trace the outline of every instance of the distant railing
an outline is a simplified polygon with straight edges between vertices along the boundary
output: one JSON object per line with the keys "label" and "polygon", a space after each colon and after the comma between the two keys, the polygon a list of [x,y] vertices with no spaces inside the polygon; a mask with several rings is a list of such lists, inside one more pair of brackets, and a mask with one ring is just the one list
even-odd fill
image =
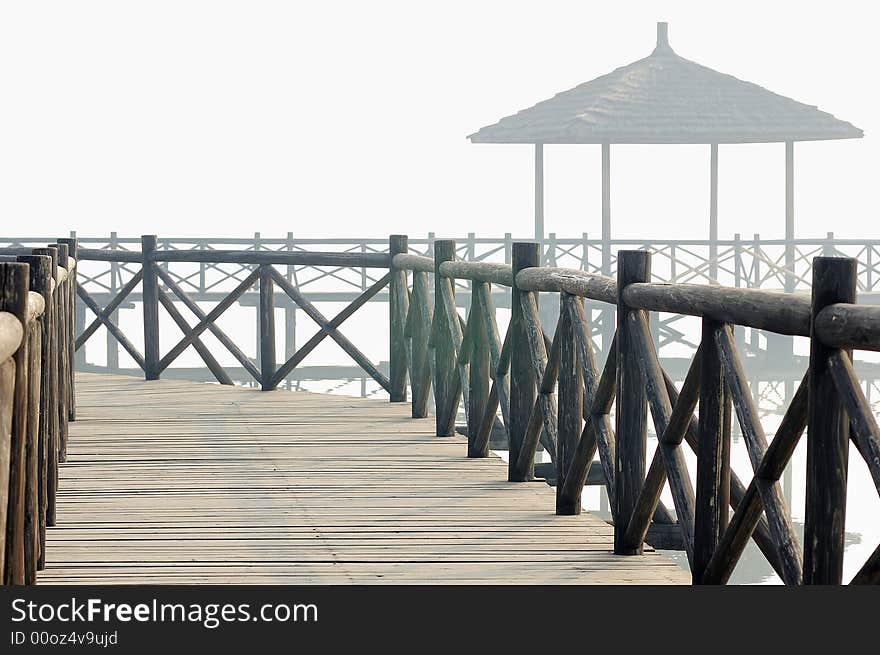
{"label": "distant railing", "polygon": [[[581,494],[597,452],[614,519],[615,553],[637,555],[652,525],[676,525],[696,584],[726,583],[749,540],[753,539],[785,584],[838,584],[842,581],[849,440],[853,441],[880,492],[880,431],[851,364],[851,348],[880,350],[880,308],[856,305],[857,264],[854,259],[818,257],[813,260],[812,297],[711,285],[652,283],[652,252],[620,251],[616,279],[583,271],[541,266],[538,243],[513,243],[511,266],[455,261],[457,248],[453,241],[435,241],[433,258],[407,254],[404,237],[395,240],[391,286],[391,401],[405,401],[408,378],[414,417],[425,417],[429,387],[434,387],[437,436],[452,435],[460,403],[467,417],[468,457],[485,457],[499,406],[509,445],[509,482],[533,479],[536,453],[541,444],[554,459],[558,514],[579,514]],[[732,333],[733,324],[811,339],[809,368],[771,443],[765,436]],[[702,339],[680,391],[662,369],[649,326],[649,310],[702,317]],[[809,431],[804,549],[799,545],[779,481],[806,426]],[[616,333],[603,370],[597,364],[585,303],[616,306]],[[730,469],[731,415],[736,413],[754,473],[746,486]],[[538,292],[561,293],[559,316],[552,340],[544,333],[538,313]],[[500,339],[490,285],[511,287],[512,316],[504,340]],[[880,547],[853,578],[854,583],[880,583]],[[466,320],[459,316],[454,296],[456,279],[472,284],[471,305]],[[659,443],[649,467],[646,458],[648,408]],[[683,441],[697,454],[695,488],[684,458]],[[675,517],[659,500],[667,480],[675,503]],[[616,404],[613,428],[610,414]]]}
{"label": "distant railing", "polygon": [[[387,285],[390,276],[387,272],[352,300],[340,313],[329,319],[292,284],[275,266],[304,266],[335,269],[350,267],[369,269],[389,269],[390,259],[388,253],[368,252],[266,251],[258,250],[161,250],[156,236],[143,236],[140,251],[78,248],[80,261],[105,261],[131,266],[132,276],[102,308],[82,284],[77,287],[78,296],[96,317],[76,336],[75,348],[80,350],[101,325],[108,330],[142,370],[148,380],[157,379],[191,345],[220,384],[231,385],[233,380],[200,337],[208,330],[264,390],[275,389],[327,336],[335,341],[360,367],[386,390],[390,387],[386,376],[339,329],[343,322]],[[205,312],[166,268],[168,263],[209,265],[232,264],[247,268],[249,272],[232,290],[221,293],[211,311]],[[275,342],[275,286],[279,287],[293,303],[317,323],[320,330],[279,366],[276,361]],[[217,323],[217,319],[251,287],[258,289],[259,299],[258,319],[260,354],[258,363],[253,362]],[[112,319],[113,314],[139,285],[143,307],[143,354]],[[183,338],[163,354],[160,350],[160,304],[183,334]],[[182,303],[199,321],[192,326],[176,306],[175,301]]]}
{"label": "distant railing", "polygon": [[[858,287],[866,304],[880,303],[878,292],[880,277],[880,240],[835,238],[831,232],[823,239],[770,240],[759,236],[721,240],[593,239],[586,235],[563,238],[551,233],[542,244],[541,264],[571,268],[597,274],[615,275],[618,250],[643,249],[652,253],[654,280],[665,282],[707,284],[808,292],[812,257],[817,256],[849,256],[858,259]],[[199,253],[231,250],[270,253],[329,251],[352,254],[387,254],[387,239],[305,239],[292,236],[272,238],[256,233],[250,238],[157,238],[157,250],[185,253]],[[121,253],[85,261],[79,273],[80,283],[99,307],[106,307],[140,270],[137,260],[141,239],[111,235],[78,239],[84,249]],[[319,267],[305,262],[277,265],[276,270],[310,302],[319,306],[322,302],[351,303],[375,283],[382,274],[380,269],[344,265]],[[159,262],[159,266],[194,303],[216,303],[223,299],[253,271],[255,265],[244,261],[221,263],[205,258],[199,261]],[[456,256],[463,260],[510,264],[514,237],[479,237],[472,233],[457,241]],[[692,349],[697,343],[679,314],[654,315],[651,325],[663,358],[681,346]],[[108,329],[102,357],[91,340],[88,352],[80,346],[76,364],[85,370],[120,372],[136,364],[120,364],[120,351],[125,349]],[[282,295],[276,304],[283,322],[283,359],[288,359],[297,350],[297,305]],[[770,350],[777,355],[792,354],[791,340],[783,337],[767,347],[758,331],[739,328],[735,336],[750,356]],[[603,354],[615,327],[612,311],[587,308],[594,337]],[[289,384],[314,376],[349,376],[356,373],[345,367],[296,367],[288,379]],[[109,318],[118,325],[118,316],[143,301],[137,282],[124,302],[115,307]],[[433,257],[434,234],[409,240],[411,253]],[[258,285],[252,285],[237,298],[238,305],[257,308],[259,304]],[[205,371],[194,367],[182,368],[179,359],[174,374],[204,379]],[[460,309],[468,305],[469,284],[464,280],[456,283]],[[0,241],[18,246],[44,243],[45,238],[7,238]],[[243,365],[227,371],[237,381],[249,379],[252,374]],[[87,310],[82,306],[76,318],[78,334],[86,329]],[[508,308],[509,297],[495,292],[495,306]],[[257,352],[253,365],[261,358],[259,335],[254,335]],[[384,290],[373,297],[387,302]],[[773,392],[769,385],[764,391],[772,401]],[[543,317],[549,326],[549,315],[542,309]],[[380,362],[379,371],[388,372]],[[792,383],[786,378],[786,390]]]}
{"label": "distant railing", "polygon": [[75,240],[69,239],[41,248],[0,248],[0,542],[0,572],[3,584],[34,584],[37,571],[45,567],[46,526],[55,525],[58,463],[66,460],[68,423],[76,418],[73,369],[73,322],[76,280]]}

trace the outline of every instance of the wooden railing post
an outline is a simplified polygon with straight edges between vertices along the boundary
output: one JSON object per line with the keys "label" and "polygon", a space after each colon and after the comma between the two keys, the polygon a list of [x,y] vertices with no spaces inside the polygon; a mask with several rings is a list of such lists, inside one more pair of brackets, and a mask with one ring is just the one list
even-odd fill
{"label": "wooden railing post", "polygon": [[[405,402],[407,398],[407,355],[405,330],[408,307],[407,286],[407,274],[405,270],[399,269],[394,269],[393,264],[389,263],[392,273],[389,285],[389,379],[391,388],[390,397],[390,402]],[[408,252],[408,235],[391,235],[389,239],[389,256],[392,261],[396,254]]]}
{"label": "wooden railing post", "polygon": [[[44,354],[46,360],[44,382],[46,401],[41,412],[45,411],[47,435],[46,451],[46,511],[45,516],[46,526],[54,526],[56,522],[56,494],[58,483],[58,461],[60,443],[59,378],[58,354],[59,350],[57,306],[53,292],[44,311],[44,323],[48,337],[47,350]],[[34,255],[44,255],[49,257],[49,275],[52,280],[57,279],[58,251],[56,246],[32,250]]]}
{"label": "wooden railing post", "polygon": [[[488,283],[472,282],[470,307],[468,317],[468,324],[470,333],[469,374],[468,448],[467,453],[468,458],[478,458],[487,457],[489,453],[489,439],[481,440],[478,444],[477,437],[489,407],[490,385],[490,355],[487,335],[483,327],[483,321],[480,299],[480,286],[485,285],[487,295],[491,294],[491,288]],[[489,410],[493,418],[498,405],[497,400],[492,406],[494,410]]]}
{"label": "wooden railing post", "polygon": [[435,419],[437,436],[454,436],[457,407],[450,402],[458,375],[455,349],[452,336],[448,328],[443,294],[440,286],[448,281],[440,273],[441,263],[455,259],[456,245],[454,240],[434,240],[434,260],[435,264],[434,277],[434,313],[432,333],[435,366],[434,372]]}
{"label": "wooden railing post", "polygon": [[617,263],[617,351],[616,443],[615,476],[614,539],[615,553],[623,555],[641,554],[643,548],[642,544],[630,546],[627,542],[626,534],[629,521],[644,483],[646,464],[647,414],[646,381],[630,329],[629,316],[639,310],[628,307],[623,297],[623,291],[630,283],[650,281],[650,253],[646,251],[619,251]]}
{"label": "wooden railing post", "polygon": [[57,239],[59,243],[67,245],[68,249],[68,256],[75,259],[75,267],[69,271],[68,295],[69,295],[67,348],[68,352],[69,380],[68,421],[73,422],[76,418],[75,379],[75,371],[76,351],[75,344],[76,336],[77,296],[78,246],[78,240],[74,238]]}
{"label": "wooden railing post", "polygon": [[22,341],[14,356],[15,368],[15,379],[11,423],[11,436],[7,460],[2,463],[8,466],[8,478],[2,480],[5,484],[0,486],[0,502],[3,506],[5,536],[3,584],[25,584],[24,506],[25,500],[25,452],[28,426],[28,384],[27,313],[29,282],[29,266],[23,263],[5,262],[0,264],[0,311],[12,313],[21,322],[23,329]]}
{"label": "wooden railing post", "polygon": [[48,451],[50,432],[49,415],[51,411],[50,399],[48,395],[51,335],[49,320],[49,310],[52,299],[52,261],[49,255],[27,255],[19,257],[19,261],[30,265],[30,290],[40,294],[44,302],[44,310],[39,319],[39,327],[30,337],[29,349],[38,351],[39,356],[32,352],[30,376],[32,385],[37,385],[31,402],[36,406],[32,411],[32,417],[36,417],[34,424],[30,427],[27,448],[27,457],[29,473],[28,500],[29,511],[27,516],[28,534],[34,541],[26,553],[33,553],[33,561],[28,565],[29,583],[33,583],[36,570],[44,569],[48,479]]}
{"label": "wooden railing post", "polygon": [[836,389],[828,364],[829,357],[836,350],[823,344],[815,333],[815,318],[826,306],[837,303],[856,303],[857,261],[849,258],[817,257],[813,261],[808,416],[807,462],[804,538],[804,584],[840,584],[842,580],[844,549],[844,540],[849,432],[849,422]]}
{"label": "wooden railing post", "polygon": [[155,380],[159,379],[158,363],[160,358],[159,328],[159,296],[158,279],[153,258],[157,243],[157,235],[142,235],[141,240],[143,276],[142,286],[143,290],[142,294],[144,329],[144,348],[145,376],[146,380]]}
{"label": "wooden railing post", "polygon": [[[69,331],[70,318],[68,309],[70,305],[68,296],[69,286],[67,280],[56,287],[55,296],[57,329],[58,391],[59,431],[59,447],[58,462],[66,462],[69,430],[69,410],[70,396],[69,377],[70,363],[68,359],[68,349],[66,345],[66,337]],[[58,266],[69,271],[68,250],[68,245],[58,243]]]}
{"label": "wooden railing post", "polygon": [[536,397],[536,388],[533,370],[530,364],[530,348],[524,322],[521,297],[528,292],[519,290],[516,283],[516,275],[520,270],[539,266],[540,254],[540,245],[536,242],[514,242],[512,252],[512,269],[514,281],[511,291],[511,317],[508,329],[512,331],[510,335],[510,407],[508,480],[512,482],[530,481],[534,476],[534,463],[532,457],[530,466],[525,470],[519,468],[518,461]]}
{"label": "wooden railing post", "polygon": [[568,472],[574,458],[582,433],[583,397],[584,391],[583,370],[580,365],[573,327],[567,307],[568,303],[577,303],[583,306],[582,298],[563,292],[560,296],[560,311],[558,329],[559,352],[558,403],[556,510],[557,515],[568,515],[579,514],[581,510],[581,496],[579,492],[575,498],[566,497],[563,493]]}
{"label": "wooden railing post", "polygon": [[276,363],[275,340],[275,314],[274,289],[272,275],[272,265],[268,264],[259,265],[259,290],[260,295],[259,324],[259,332],[261,373],[261,387],[263,391],[272,391],[275,387],[273,381]]}
{"label": "wooden railing post", "polygon": [[697,355],[700,359],[700,388],[697,457],[694,536],[692,574],[693,584],[700,584],[705,570],[720,541],[728,522],[728,510],[730,499],[730,422],[729,396],[726,391],[720,353],[717,341],[717,333],[725,328],[725,324],[703,317],[701,347]]}

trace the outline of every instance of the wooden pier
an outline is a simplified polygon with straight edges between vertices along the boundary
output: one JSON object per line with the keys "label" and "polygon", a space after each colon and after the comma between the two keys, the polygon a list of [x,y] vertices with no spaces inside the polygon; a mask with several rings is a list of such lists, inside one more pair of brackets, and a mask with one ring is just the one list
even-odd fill
{"label": "wooden pier", "polygon": [[[854,258],[814,257],[811,296],[737,287],[655,282],[648,250],[618,251],[616,277],[541,264],[540,243],[513,242],[510,263],[460,260],[454,240],[434,240],[432,258],[409,252],[407,236],[392,235],[386,252],[198,250],[159,248],[157,236],[145,235],[139,251],[79,248],[75,239],[60,240],[46,248],[0,247],[0,535],[4,583],[65,582],[682,582],[682,572],[646,545],[659,535],[676,535],[694,584],[726,584],[751,539],[785,584],[842,584],[850,443],[880,491],[880,429],[852,361],[853,349],[880,351],[880,307],[858,303],[858,263]],[[811,341],[805,372],[774,435],[766,434],[748,382],[736,326]],[[283,392],[277,387],[326,339],[331,339],[387,393],[388,401]],[[353,267],[380,271],[374,282],[333,317],[328,317],[278,270],[298,264],[333,271]],[[700,342],[680,385],[664,370],[650,316],[655,312],[697,317],[702,325]],[[146,380],[73,374],[74,352],[103,326],[142,369]],[[342,330],[352,315],[387,288],[389,363],[387,376]],[[258,289],[259,356],[251,359],[217,322],[223,312],[252,287]],[[168,269],[207,263],[222,276],[247,271],[212,309],[202,308]],[[276,355],[276,291],[316,322],[319,331],[282,362]],[[808,445],[803,546],[779,482],[803,434]],[[123,264],[131,277],[103,307],[76,281],[80,262]],[[162,380],[163,373],[191,346],[220,385]],[[209,334],[241,364],[261,390],[237,388],[202,336]],[[143,306],[142,335],[125,335],[113,313],[140,285]],[[614,528],[580,508],[585,484],[605,486]],[[751,466],[750,477],[740,478],[730,467],[733,420],[738,421]],[[880,584],[880,546],[849,582]],[[540,294],[552,294],[557,308],[551,328],[539,313]],[[95,314],[92,322],[78,331],[75,327],[77,297]],[[509,456],[505,465],[490,450],[491,438],[502,434]],[[499,288],[512,309],[506,327],[494,303]],[[183,336],[173,344],[161,322],[162,310]],[[606,314],[602,334],[591,329],[591,307]],[[469,311],[462,317],[455,295],[462,288],[469,290]],[[659,439],[654,454],[648,453],[648,421]],[[535,460],[541,451],[553,461],[539,472]],[[696,454],[695,482],[686,461],[687,450]],[[555,480],[555,495],[537,476]],[[667,485],[674,507],[660,500]]]}
{"label": "wooden pier", "polygon": [[412,420],[408,405],[375,400],[287,391],[264,393],[252,389],[167,380],[146,382],[129,377],[81,374],[77,384],[78,418],[71,428],[68,462],[61,467],[57,508],[63,519],[48,535],[49,562],[37,578],[40,583],[87,584],[224,583],[346,584],[351,583],[552,583],[687,583],[688,575],[667,557],[651,552],[633,559],[612,554],[613,527],[590,514],[557,518],[553,511],[553,490],[542,481],[512,487],[506,481],[506,465],[496,456],[479,459],[464,458],[467,444],[463,437],[436,438],[432,419]]}

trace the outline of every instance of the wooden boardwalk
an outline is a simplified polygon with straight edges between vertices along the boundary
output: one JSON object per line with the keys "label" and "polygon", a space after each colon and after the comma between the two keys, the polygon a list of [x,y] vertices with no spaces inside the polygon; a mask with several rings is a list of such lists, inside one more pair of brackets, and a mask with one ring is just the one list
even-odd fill
{"label": "wooden boardwalk", "polygon": [[291,584],[402,583],[688,583],[690,577],[668,558],[653,552],[630,557],[612,555],[612,527],[593,515],[555,516],[553,490],[544,483],[506,483],[507,466],[499,458],[467,459],[463,437],[435,437],[433,419],[411,420],[409,404],[308,393],[272,392],[168,380],[149,382],[129,377],[78,374],[77,421],[71,424],[68,460],[61,468],[56,526],[47,531],[47,568],[39,574],[39,583],[286,583]]}

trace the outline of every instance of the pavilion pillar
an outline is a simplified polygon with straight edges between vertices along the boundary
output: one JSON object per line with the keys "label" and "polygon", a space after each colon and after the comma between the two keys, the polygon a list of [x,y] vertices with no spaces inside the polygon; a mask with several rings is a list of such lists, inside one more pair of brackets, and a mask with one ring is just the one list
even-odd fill
{"label": "pavilion pillar", "polygon": [[709,217],[709,274],[711,283],[718,283],[718,144],[713,143],[710,147],[710,194]]}
{"label": "pavilion pillar", "polygon": [[602,157],[601,179],[602,189],[602,227],[601,231],[602,241],[602,271],[604,275],[611,275],[611,247],[610,243],[611,235],[611,217],[610,170],[610,144],[604,142],[601,147]]}
{"label": "pavilion pillar", "polygon": [[[601,269],[603,275],[611,276],[611,197],[610,168],[610,143],[602,143],[601,148],[601,174],[602,222],[601,226],[602,256]],[[614,308],[606,308],[602,310],[601,321],[602,351],[607,356],[616,327],[616,316]]]}
{"label": "pavilion pillar", "polygon": [[535,238],[543,247],[544,231],[544,181],[543,158],[543,144],[536,142],[535,147],[534,194],[535,204],[535,216],[534,221]]}
{"label": "pavilion pillar", "polygon": [[795,284],[795,251],[794,240],[795,236],[794,227],[794,146],[793,141],[785,141],[785,269],[785,292],[794,292]]}

